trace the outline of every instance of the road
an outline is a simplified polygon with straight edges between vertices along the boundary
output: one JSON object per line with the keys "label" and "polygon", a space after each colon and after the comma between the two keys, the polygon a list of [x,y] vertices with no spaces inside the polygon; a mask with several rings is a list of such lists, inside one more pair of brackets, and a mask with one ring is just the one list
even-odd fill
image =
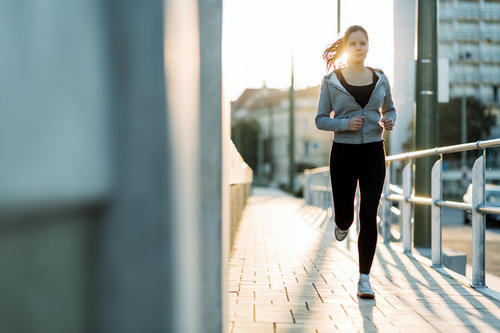
{"label": "road", "polygon": [[[443,208],[443,217],[442,241],[444,247],[463,252],[467,254],[467,264],[472,265],[472,229],[471,225],[464,225],[463,220],[463,211],[449,208]],[[500,226],[487,225],[485,237],[486,239],[486,257],[485,262],[486,268],[486,272],[500,277],[500,257],[496,254],[500,253]],[[395,229],[397,230],[398,226],[394,225]]]}
{"label": "road", "polygon": [[[463,252],[467,254],[467,263],[472,265],[472,228],[471,224],[467,225],[463,225],[463,211],[447,208],[446,208],[443,215],[443,246]],[[486,256],[485,263],[487,272],[500,277],[500,256],[496,255],[500,252],[500,226],[487,225],[485,236],[486,240]]]}

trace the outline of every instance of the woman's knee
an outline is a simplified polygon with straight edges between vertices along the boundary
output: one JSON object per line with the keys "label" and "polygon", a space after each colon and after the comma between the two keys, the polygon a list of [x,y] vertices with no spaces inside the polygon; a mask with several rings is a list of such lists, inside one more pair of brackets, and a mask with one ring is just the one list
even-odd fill
{"label": "woman's knee", "polygon": [[372,221],[376,219],[378,211],[377,209],[363,210],[360,209],[359,216],[360,220]]}
{"label": "woman's knee", "polygon": [[377,229],[377,214],[361,214],[361,212],[359,216],[360,226],[360,230],[363,230],[369,233],[376,233]]}

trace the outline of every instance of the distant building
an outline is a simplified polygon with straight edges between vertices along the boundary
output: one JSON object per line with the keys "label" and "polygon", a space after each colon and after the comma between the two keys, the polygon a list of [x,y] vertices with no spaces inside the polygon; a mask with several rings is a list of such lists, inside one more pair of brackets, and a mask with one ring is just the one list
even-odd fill
{"label": "distant building", "polygon": [[[491,129],[490,137],[484,139],[500,137],[500,90],[500,0],[438,0],[438,57],[447,59],[449,67],[448,81],[450,98],[458,97],[464,95],[477,97],[492,112],[497,115],[497,123]],[[398,122],[391,136],[391,149],[390,154],[396,154],[405,151],[403,144],[409,139],[411,132],[409,125],[414,116],[415,108],[415,66],[417,29],[417,0],[394,0],[394,55],[394,71],[393,96],[398,115]],[[399,170],[403,166],[399,163],[395,163]],[[459,116],[461,110],[457,110]]]}
{"label": "distant building", "polygon": [[449,59],[449,77],[450,97],[463,96],[474,96],[481,100],[488,108],[497,115],[497,124],[492,129],[490,137],[500,137],[500,118],[498,113],[500,104],[500,0],[478,0],[474,1],[440,0],[439,5],[438,45],[439,57],[445,57]]}
{"label": "distant building", "polygon": [[445,57],[449,59],[449,74],[450,96],[460,96],[464,94],[477,97],[487,105],[493,105],[497,107],[500,103],[499,89],[500,85],[500,1],[484,0],[469,1],[447,0],[439,0],[438,50],[440,57]]}
{"label": "distant building", "polygon": [[[270,89],[264,86],[260,89],[246,89],[237,100],[231,103],[232,125],[243,119],[254,119],[258,121],[260,128],[257,149],[258,162],[254,175],[255,182],[262,184],[268,184],[276,186],[287,186],[289,179],[289,156],[288,152],[289,136],[289,90]],[[315,125],[315,119],[319,97],[320,87],[317,86],[295,91],[295,158],[296,170],[299,175],[305,169],[328,165],[332,136],[332,132],[318,130]],[[238,146],[238,141],[245,138],[238,138],[236,133],[232,133],[233,142]]]}

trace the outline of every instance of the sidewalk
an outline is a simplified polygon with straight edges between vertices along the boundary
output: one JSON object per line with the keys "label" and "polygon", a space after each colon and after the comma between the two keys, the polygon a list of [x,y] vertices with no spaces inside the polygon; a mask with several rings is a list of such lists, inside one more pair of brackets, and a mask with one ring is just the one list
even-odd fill
{"label": "sidewalk", "polygon": [[248,201],[235,242],[235,247],[229,263],[229,286],[228,332],[365,332],[500,332],[500,302],[495,301],[451,278],[383,244],[380,237],[370,275],[371,284],[376,294],[376,299],[361,299],[357,297],[358,263],[356,244],[352,242],[349,250],[345,241],[340,243],[335,240],[330,225],[326,228],[317,228],[322,219],[318,209],[305,205],[302,199],[295,198],[275,190],[256,188]]}

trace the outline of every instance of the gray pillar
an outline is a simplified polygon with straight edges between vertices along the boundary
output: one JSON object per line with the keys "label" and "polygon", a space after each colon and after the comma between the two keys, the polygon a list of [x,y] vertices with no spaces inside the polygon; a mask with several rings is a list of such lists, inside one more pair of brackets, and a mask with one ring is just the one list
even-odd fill
{"label": "gray pillar", "polygon": [[[438,145],[438,128],[437,87],[437,3],[433,0],[418,0],[418,56],[416,78],[416,101],[415,148],[419,150],[428,149]],[[414,246],[430,248],[431,244],[431,210],[429,206],[415,205]],[[432,167],[437,158],[433,156],[415,159],[415,195],[429,197],[431,193],[431,185],[430,178]]]}
{"label": "gray pillar", "polygon": [[0,68],[5,82],[0,100],[0,158],[6,163],[0,163],[0,258],[3,270],[0,279],[1,306],[0,331],[13,332],[223,332],[222,289],[222,264],[227,265],[221,250],[221,3],[214,0],[76,1],[53,0],[35,3],[10,1],[0,3],[0,42],[5,49]]}
{"label": "gray pillar", "polygon": [[96,0],[79,1],[52,0],[48,1],[0,1],[0,43],[2,50],[0,71],[0,190],[0,332],[32,333],[79,332],[95,332],[94,318],[95,304],[95,237],[103,209],[108,202],[112,182],[111,165],[109,101],[106,66],[107,62],[101,2]]}
{"label": "gray pillar", "polygon": [[289,94],[289,147],[289,167],[288,169],[289,173],[289,192],[293,194],[294,193],[295,177],[295,124],[295,107],[294,84],[294,61],[292,56],[291,84]]}
{"label": "gray pillar", "polygon": [[156,0],[147,2],[121,1],[109,5],[108,12],[111,30],[110,47],[112,54],[110,61],[113,68],[112,85],[115,91],[114,106],[117,126],[116,153],[116,199],[105,225],[102,240],[103,253],[101,281],[102,302],[100,321],[103,332],[222,332],[221,171],[221,4],[215,1],[175,0],[162,1]]}
{"label": "gray pillar", "polygon": [[222,76],[221,53],[222,19],[222,0],[198,0],[199,8],[200,54],[201,65],[200,70],[200,155],[201,159],[200,168],[201,205],[200,218],[200,249],[201,271],[199,275],[200,281],[200,294],[203,332],[223,332],[224,323],[222,319],[222,286],[223,280],[222,261],[223,257],[222,248],[222,130]]}
{"label": "gray pillar", "polygon": [[171,176],[170,197],[174,214],[172,218],[175,256],[172,268],[175,285],[174,296],[169,302],[174,305],[173,314],[174,323],[173,332],[222,332],[222,326],[222,217],[222,154],[221,131],[222,122],[221,57],[221,36],[222,4],[213,0],[168,0],[166,4],[165,38],[168,117],[171,126],[167,129],[171,166],[169,170]]}
{"label": "gray pillar", "polygon": [[163,0],[144,1],[122,0],[105,2],[103,6],[108,29],[107,34],[109,86],[111,91],[110,106],[114,128],[113,166],[114,181],[111,204],[99,231],[98,258],[98,332],[169,332],[174,318],[172,314],[174,300],[172,292],[175,287],[171,272],[180,270],[175,265],[174,233],[172,224],[174,203],[168,199],[172,196],[173,180],[166,171],[172,169],[171,147],[167,127],[173,123],[166,113],[166,90],[164,72],[163,41]]}

